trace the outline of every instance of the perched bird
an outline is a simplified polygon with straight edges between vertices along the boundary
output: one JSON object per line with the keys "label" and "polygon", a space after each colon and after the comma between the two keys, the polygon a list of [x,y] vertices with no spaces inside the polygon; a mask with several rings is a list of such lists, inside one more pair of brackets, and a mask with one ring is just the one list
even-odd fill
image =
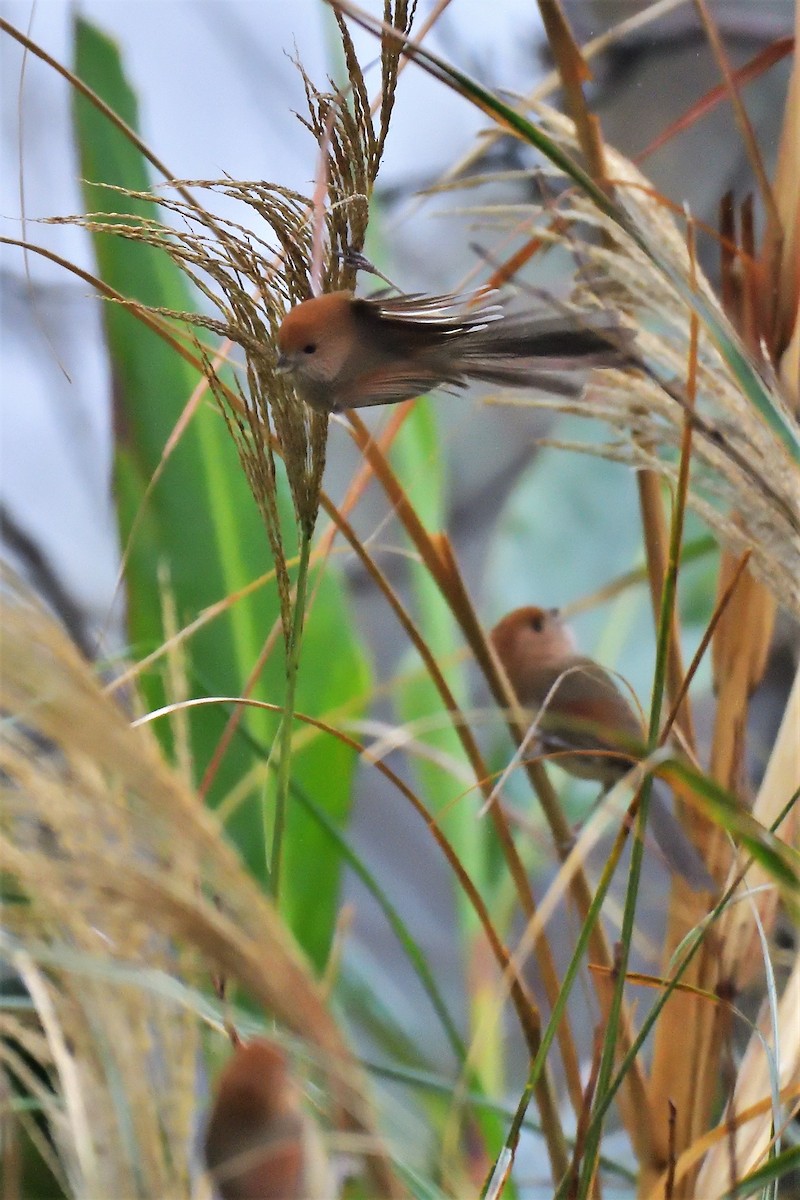
{"label": "perched bird", "polygon": [[509,314],[495,291],[458,295],[357,298],[350,291],[338,291],[303,301],[288,312],[278,332],[278,371],[290,374],[298,395],[313,408],[326,412],[404,401],[437,388],[459,389],[473,379],[504,386],[543,387],[573,395],[575,387],[552,373],[570,369],[623,363],[632,335],[607,314],[587,317],[583,325],[575,315]]}
{"label": "perched bird", "polygon": [[[489,638],[521,704],[540,710],[537,732],[542,749],[558,754],[554,761],[571,775],[600,781],[606,791],[621,779],[638,759],[645,736],[641,721],[611,674],[593,659],[579,655],[573,634],[560,618],[558,610],[527,606],[511,611],[493,629]],[[715,885],[696,849],[670,810],[668,797],[660,780],[654,780],[649,816],[653,835],[667,862],[696,890],[713,890]]]}
{"label": "perched bird", "polygon": [[206,1163],[221,1200],[324,1200],[334,1193],[318,1132],[303,1111],[299,1089],[290,1075],[285,1054],[275,1043],[259,1038],[237,1045],[221,1074],[204,1141]]}

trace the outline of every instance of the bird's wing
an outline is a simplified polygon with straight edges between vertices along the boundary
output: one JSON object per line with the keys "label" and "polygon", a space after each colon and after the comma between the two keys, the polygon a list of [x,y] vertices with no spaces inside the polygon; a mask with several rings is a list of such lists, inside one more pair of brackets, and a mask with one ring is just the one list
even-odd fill
{"label": "bird's wing", "polygon": [[459,342],[477,334],[482,335],[492,324],[501,322],[504,315],[502,306],[494,300],[494,293],[476,294],[472,296],[441,295],[437,296],[412,295],[385,299],[354,299],[352,311],[353,316],[371,342],[389,353],[414,354],[447,346],[451,340]]}
{"label": "bird's wing", "polygon": [[422,366],[411,361],[390,363],[375,370],[356,375],[346,389],[346,407],[357,408],[390,403],[395,403],[422,395],[435,389],[454,390],[464,387],[467,382],[458,376],[443,380]]}
{"label": "bird's wing", "polygon": [[413,294],[387,298],[381,296],[361,301],[373,315],[386,322],[411,323],[440,328],[443,333],[451,328],[455,332],[463,332],[499,321],[505,317],[503,306],[498,301],[498,293],[494,289],[470,293],[429,296],[421,294]]}
{"label": "bird's wing", "polygon": [[593,749],[605,746],[626,749],[625,742],[641,743],[643,736],[641,722],[610,673],[591,659],[575,656],[559,671],[553,670],[548,690],[553,690],[545,712],[542,716],[542,728],[550,737],[563,736],[582,748]]}

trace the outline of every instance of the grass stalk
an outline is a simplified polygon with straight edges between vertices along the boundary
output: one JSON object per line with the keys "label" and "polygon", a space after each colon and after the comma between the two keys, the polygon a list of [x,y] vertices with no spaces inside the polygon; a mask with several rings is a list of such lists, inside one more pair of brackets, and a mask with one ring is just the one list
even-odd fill
{"label": "grass stalk", "polygon": [[[622,1056],[615,1076],[607,1088],[604,1096],[599,1099],[592,1117],[591,1132],[595,1132],[602,1122],[627,1074],[653,1028],[657,1025],[666,1005],[675,992],[696,957],[706,945],[708,931],[723,917],[744,873],[748,869],[749,863],[720,898],[707,918],[701,936],[694,938],[688,945],[683,956],[644,1020],[628,1051]],[[774,823],[773,828],[778,829],[796,799],[793,795]],[[553,1200],[562,1200],[560,1191]],[[771,1104],[771,1098],[766,1098],[765,1105]]]}
{"label": "grass stalk", "polygon": [[291,776],[292,740],[296,687],[301,648],[311,546],[310,537],[301,530],[300,539],[297,580],[291,627],[286,648],[286,686],[284,711],[278,735],[279,758],[275,807],[270,854],[270,888],[273,898],[277,901],[279,897],[282,853]]}
{"label": "grass stalk", "polygon": [[[463,587],[458,589],[457,599],[453,599],[456,580],[452,555],[442,556],[443,540],[427,532],[387,460],[357,415],[351,411],[349,418],[356,441],[371,464],[376,478],[384,489],[393,508],[424,563],[463,629],[465,608]],[[536,910],[527,874],[515,846],[502,810],[493,803],[490,813],[516,887],[522,911],[529,916]],[[447,686],[436,664],[434,679],[454,719],[454,724],[486,799],[492,794],[489,774],[465,721],[448,687],[445,695],[441,685]],[[432,663],[425,661],[430,672]]]}
{"label": "grass stalk", "polygon": [[[557,1029],[566,1009],[570,994],[582,964],[584,955],[591,944],[592,934],[598,923],[604,902],[629,833],[629,829],[626,823],[620,828],[602,873],[588,913],[582,923],[571,959],[564,976],[561,991],[548,1023],[543,1033],[539,1052],[531,1065],[528,1078],[528,1085],[533,1086],[544,1067]],[[563,1200],[566,1188],[570,1185],[572,1175],[564,1174],[554,1200]]]}
{"label": "grass stalk", "polygon": [[[411,540],[437,584],[466,637],[479,665],[486,672],[498,702],[507,707],[514,706],[514,697],[507,685],[499,691],[494,661],[463,582],[448,540],[442,536],[427,532],[382,452],[355,413],[349,413],[353,433]],[[489,774],[472,734],[435,661],[428,653],[422,658],[444,700],[485,799],[493,795]],[[522,913],[530,921],[535,917],[536,907],[528,878],[501,807],[493,802],[489,812],[514,882]],[[576,1050],[566,1021],[558,1037],[571,1100],[577,1113],[582,1100]],[[556,1003],[559,993],[558,977],[549,944],[545,938],[537,938],[535,955],[550,1007]],[[571,839],[571,833],[545,772],[539,766],[537,775],[543,807],[557,824],[559,844],[566,847]],[[517,740],[525,736],[521,718],[514,727]],[[588,886],[584,879],[582,897],[588,897]],[[419,650],[419,639],[415,629],[412,639]]]}
{"label": "grass stalk", "polygon": [[[598,1074],[596,1093],[597,1102],[601,1101],[609,1086],[616,1056],[628,965],[633,935],[643,858],[652,780],[648,777],[640,788],[635,838],[631,852],[631,860],[617,960],[614,965],[616,973]],[[685,510],[686,490],[685,486],[677,492],[671,524],[668,567],[663,584],[648,734],[648,753],[658,746],[662,709],[667,683]],[[602,1129],[602,1120],[591,1124],[586,1136],[586,1147],[577,1196],[578,1200],[586,1200],[596,1170]],[[687,472],[691,441],[687,436],[682,447],[681,472]]]}
{"label": "grass stalk", "polygon": [[[527,726],[508,681],[504,678],[457,576],[451,554],[444,553],[445,542],[428,534],[385,458],[356,414],[351,412],[349,418],[354,437],[372,464],[374,472],[424,562],[442,590],[497,701],[510,716],[507,725],[517,745],[521,744],[527,734]],[[557,853],[563,862],[569,852],[572,833],[544,767],[539,762],[527,762],[525,768],[550,828]],[[642,1141],[642,1154],[648,1149],[647,1121],[642,1121],[642,1114],[650,1111],[643,1072],[636,1064],[619,1105],[625,1126],[635,1143]],[[529,884],[500,807],[493,803],[489,811],[507,856],[512,877],[516,885],[522,911],[530,921],[536,910]],[[570,880],[570,890],[581,920],[585,922],[594,905],[585,873],[578,870]],[[594,920],[589,929],[589,945],[594,958],[603,966],[612,967],[612,956],[602,926]],[[455,725],[473,764],[472,736],[462,718]],[[632,1034],[628,1013],[620,1016],[621,1045],[628,1047]],[[487,800],[492,793],[487,772],[483,771],[477,777]],[[599,1000],[603,1003],[604,987],[595,980]],[[544,969],[541,975],[547,987],[552,973]],[[570,1096],[576,1101],[579,1089],[572,1082]],[[537,960],[542,954],[542,939],[537,939]],[[552,1008],[554,1000],[548,987],[548,999]]]}
{"label": "grass stalk", "polygon": [[[666,1123],[656,1119],[652,1159],[642,1165],[641,1191],[645,1192],[652,1175],[660,1170],[665,1159],[673,1164],[676,1151],[680,1152],[686,1132],[686,1117],[690,1107],[689,1092],[695,1083],[688,1059],[676,1069],[674,1053],[675,1038],[684,1035],[697,1019],[699,1004],[696,995],[682,993],[675,996],[656,1032],[650,1090],[654,1113],[666,1115]],[[680,461],[668,565],[663,572],[651,559],[647,519],[652,517],[663,526],[664,520],[658,481],[653,480],[652,508],[642,508],[654,603],[660,598],[659,578],[669,576],[677,580],[683,536],[683,514],[688,493],[693,429],[691,417],[695,411],[697,380],[698,318],[692,310],[690,317],[686,394],[688,407],[684,415]],[[680,633],[676,608],[672,608],[667,673],[667,687],[672,709],[670,720],[675,719],[690,749],[695,750],[696,742],[680,648]],[[705,902],[676,878],[672,885],[662,958],[664,971],[689,929],[706,914]],[[692,283],[696,285],[696,250],[694,228],[688,221],[687,234]],[[680,802],[676,795],[676,806],[680,811]],[[696,829],[698,822],[694,817],[692,823]],[[699,982],[692,975],[690,983]],[[701,831],[708,836],[707,827]]]}
{"label": "grass stalk", "polygon": [[[353,434],[430,573],[468,636],[476,630],[485,649],[485,638],[480,630],[447,540],[427,532],[385,457],[356,413],[350,412],[349,419]],[[465,750],[485,799],[492,795],[490,778],[472,734],[436,662],[428,659],[426,663],[453,719],[454,727]],[[552,1168],[556,1177],[564,1170],[568,1158],[557,1106],[549,1079],[545,1076],[537,1081],[535,1092]],[[535,914],[535,904],[527,875],[500,805],[491,804],[490,814],[513,879],[523,913],[531,920]],[[537,939],[536,954],[550,1003],[554,1003],[558,994],[558,980],[549,945],[545,939]],[[565,1023],[562,1033],[562,1053],[573,1099],[580,1094],[577,1059],[569,1030]],[[523,1022],[523,1029],[532,1057],[538,1052],[540,1017],[534,1006]]]}

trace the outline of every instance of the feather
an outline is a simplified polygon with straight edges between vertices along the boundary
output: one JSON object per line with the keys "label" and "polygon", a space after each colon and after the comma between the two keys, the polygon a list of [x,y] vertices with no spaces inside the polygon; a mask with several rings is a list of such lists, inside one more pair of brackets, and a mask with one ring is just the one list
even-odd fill
{"label": "feather", "polygon": [[368,373],[362,373],[347,389],[347,407],[364,407],[389,403],[396,403],[422,395],[435,389],[452,390],[464,388],[468,380],[458,376],[443,380],[421,366],[415,371],[413,364],[402,364],[391,368],[383,367]]}

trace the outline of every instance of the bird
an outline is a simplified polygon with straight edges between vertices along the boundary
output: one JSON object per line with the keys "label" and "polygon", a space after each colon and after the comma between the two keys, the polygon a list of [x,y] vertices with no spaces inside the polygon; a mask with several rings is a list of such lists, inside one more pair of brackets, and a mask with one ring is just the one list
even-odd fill
{"label": "bird", "polygon": [[288,310],[277,333],[277,372],[289,375],[300,398],[317,411],[330,413],[352,408],[398,403],[436,389],[458,390],[475,380],[503,386],[536,387],[573,395],[577,388],[554,373],[580,367],[621,365],[627,359],[633,334],[608,313],[543,315],[539,313],[509,313],[506,299],[493,289],[462,294],[357,297],[344,289],[305,300]]}
{"label": "bird", "polygon": [[[639,761],[645,737],[642,722],[611,673],[592,658],[579,654],[574,634],[556,609],[525,605],[506,614],[491,631],[489,639],[521,705],[538,710],[537,737],[543,750],[556,753],[555,762],[571,775],[601,782],[605,794]],[[712,891],[716,888],[700,854],[670,809],[670,799],[661,780],[654,780],[649,813],[653,836],[669,866],[678,871],[695,891]]]}
{"label": "bird", "polygon": [[291,1076],[283,1049],[263,1037],[237,1043],[220,1076],[204,1139],[205,1162],[221,1200],[319,1200],[335,1193],[318,1131],[302,1109],[300,1090]]}

